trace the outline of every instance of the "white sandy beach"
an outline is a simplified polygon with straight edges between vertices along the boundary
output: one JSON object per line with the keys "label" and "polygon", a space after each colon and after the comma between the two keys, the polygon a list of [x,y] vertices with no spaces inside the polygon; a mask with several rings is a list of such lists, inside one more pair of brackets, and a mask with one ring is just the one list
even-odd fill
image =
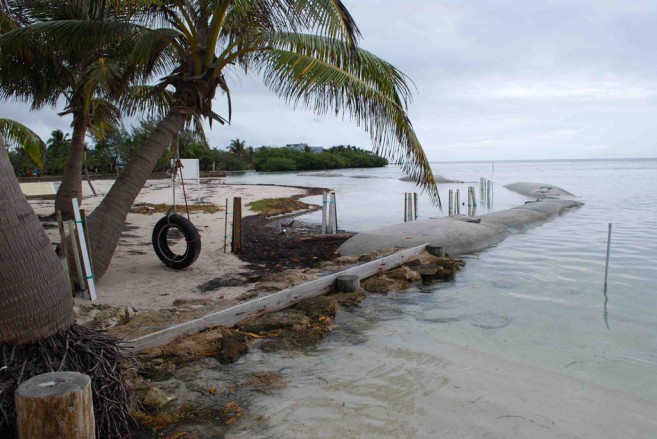
{"label": "white sandy beach", "polygon": [[[190,219],[202,235],[202,251],[197,261],[185,270],[168,269],[157,257],[151,243],[152,230],[156,222],[164,216],[160,212],[150,215],[139,213],[129,213],[127,220],[127,227],[114,255],[109,270],[97,283],[97,304],[128,305],[138,310],[166,308],[172,306],[174,299],[223,299],[229,302],[247,290],[246,286],[227,287],[217,291],[202,294],[197,290],[197,286],[216,278],[234,273],[246,271],[245,263],[230,252],[230,228],[232,221],[228,214],[228,248],[224,254],[224,223],[226,198],[229,198],[229,212],[232,211],[233,197],[242,197],[243,217],[252,214],[246,205],[257,199],[287,197],[304,193],[303,189],[287,187],[251,185],[225,185],[218,179],[203,179],[201,186],[201,200],[219,206],[221,210],[213,214],[205,213],[190,213]],[[148,180],[134,204],[145,202],[155,204],[172,202],[172,180]],[[83,183],[84,196],[81,207],[90,212],[100,203],[102,195],[108,192],[115,180],[98,180],[91,182],[100,196],[94,197],[87,183]],[[31,204],[38,215],[48,215],[53,213],[54,202],[31,200]],[[189,204],[198,201],[195,184],[185,183]],[[182,191],[177,184],[176,204],[184,204]],[[49,229],[51,240],[59,242],[59,235],[56,229]],[[78,303],[89,302],[77,298]]]}

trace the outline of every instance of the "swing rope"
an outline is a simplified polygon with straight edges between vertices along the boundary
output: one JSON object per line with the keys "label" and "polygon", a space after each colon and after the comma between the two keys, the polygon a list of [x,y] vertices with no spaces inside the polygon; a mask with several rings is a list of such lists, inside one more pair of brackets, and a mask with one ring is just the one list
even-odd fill
{"label": "swing rope", "polygon": [[182,169],[184,167],[179,157],[176,161],[175,167],[176,167],[174,179],[176,178],[179,172],[180,176],[181,184],[183,190],[183,194],[185,203],[185,207],[187,216],[187,219],[190,220],[190,217],[188,204],[187,200],[183,174]]}

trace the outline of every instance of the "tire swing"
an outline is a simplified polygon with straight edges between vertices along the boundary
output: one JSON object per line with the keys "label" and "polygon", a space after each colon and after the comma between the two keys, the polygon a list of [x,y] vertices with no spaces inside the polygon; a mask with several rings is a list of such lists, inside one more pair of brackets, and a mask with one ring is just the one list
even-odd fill
{"label": "tire swing", "polygon": [[[189,213],[187,205],[186,194],[185,197],[185,202],[188,218],[170,212],[174,209],[172,207],[167,214],[157,222],[153,230],[152,238],[152,242],[155,252],[158,257],[167,267],[178,270],[183,269],[193,264],[197,259],[201,251],[201,236],[196,228],[189,219]],[[168,242],[168,233],[171,228],[177,229],[181,233],[185,240],[186,246],[185,252],[181,255],[175,254],[171,249]],[[179,159],[176,163],[176,172],[174,179],[182,165]],[[182,180],[182,170],[180,172],[183,190],[184,195],[184,180]]]}
{"label": "tire swing", "polygon": [[[182,216],[177,214],[169,214],[158,221],[153,229],[152,242],[156,254],[163,263],[170,268],[177,269],[182,269],[187,267],[194,263],[198,257],[201,251],[201,237],[197,229],[189,220]],[[168,242],[168,233],[171,228],[174,228],[181,232],[186,242],[186,251],[181,255],[174,254],[170,248]]]}

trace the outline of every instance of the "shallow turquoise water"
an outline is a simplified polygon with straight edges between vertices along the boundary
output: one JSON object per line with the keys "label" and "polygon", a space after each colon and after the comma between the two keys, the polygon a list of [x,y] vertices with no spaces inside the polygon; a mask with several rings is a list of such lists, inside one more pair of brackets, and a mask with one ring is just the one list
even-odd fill
{"label": "shallow turquoise water", "polygon": [[[395,437],[396,432],[404,436],[403,410],[388,410],[402,400],[413,401],[413,392],[424,392],[424,387],[411,384],[415,379],[429,385],[431,362],[440,361],[440,353],[432,351],[432,340],[443,340],[576,377],[614,389],[618,389],[657,402],[657,196],[657,160],[630,160],[503,162],[489,163],[435,163],[433,171],[446,177],[473,183],[440,185],[441,196],[446,204],[447,190],[475,185],[482,175],[494,181],[494,211],[523,203],[528,198],[506,191],[502,186],[519,180],[555,184],[575,194],[586,206],[524,232],[513,235],[499,245],[466,258],[466,267],[452,283],[390,296],[369,298],[359,310],[339,320],[338,329],[312,352],[269,355],[252,354],[234,368],[283,369],[292,389],[272,396],[278,404],[305,408],[309,425],[320,412],[328,417],[340,398],[361,400],[366,421],[359,420],[355,432],[364,425],[376,425],[385,412],[386,429],[370,434]],[[345,177],[312,177],[283,174],[233,176],[230,181],[325,186],[336,190],[341,228],[358,231],[400,222],[403,215],[403,192],[413,191],[412,184],[399,181],[400,172],[394,168],[340,171]],[[358,380],[371,381],[377,395],[342,394],[338,396],[324,392],[318,376],[337,381],[339,386]],[[608,224],[613,223],[608,291],[602,294]],[[445,215],[421,197],[420,217]],[[319,214],[307,216],[305,221],[319,222]],[[354,175],[369,175],[376,178],[349,178]],[[375,405],[366,410],[366,400]],[[308,393],[306,402],[297,400]]]}

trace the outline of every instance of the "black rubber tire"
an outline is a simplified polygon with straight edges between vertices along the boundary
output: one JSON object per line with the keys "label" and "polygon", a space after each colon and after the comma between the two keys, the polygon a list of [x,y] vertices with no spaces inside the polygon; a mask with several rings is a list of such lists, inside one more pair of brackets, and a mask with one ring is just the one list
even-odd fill
{"label": "black rubber tire", "polygon": [[[152,242],[155,252],[159,259],[167,266],[174,269],[183,269],[189,266],[195,262],[199,255],[201,250],[201,238],[195,226],[187,219],[180,215],[172,214],[161,219],[156,223],[153,231]],[[172,252],[168,244],[167,237],[168,232],[171,227],[178,229],[184,236],[186,243],[186,252],[182,255],[177,255]]]}

